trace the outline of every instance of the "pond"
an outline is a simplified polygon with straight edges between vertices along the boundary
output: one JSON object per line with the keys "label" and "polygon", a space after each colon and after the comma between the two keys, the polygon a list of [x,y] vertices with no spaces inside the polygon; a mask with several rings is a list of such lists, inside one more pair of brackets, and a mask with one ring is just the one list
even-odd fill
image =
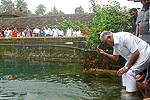
{"label": "pond", "polygon": [[141,100],[139,97],[135,96],[136,97],[126,98],[122,97],[122,93],[120,92],[122,89],[121,82],[121,78],[115,75],[106,74],[102,75],[95,75],[87,74],[83,73],[83,64],[81,63],[67,62],[63,62],[41,61],[27,60],[7,59],[0,59],[0,79],[1,77],[0,84],[0,100]]}

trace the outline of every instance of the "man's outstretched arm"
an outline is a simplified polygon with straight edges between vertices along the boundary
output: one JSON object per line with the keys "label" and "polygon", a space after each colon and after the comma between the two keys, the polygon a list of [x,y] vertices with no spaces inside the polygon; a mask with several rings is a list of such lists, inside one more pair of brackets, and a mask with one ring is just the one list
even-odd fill
{"label": "man's outstretched arm", "polygon": [[118,61],[119,57],[119,55],[112,55],[105,52],[101,49],[97,48],[98,52],[103,55],[107,57],[109,59],[114,61]]}

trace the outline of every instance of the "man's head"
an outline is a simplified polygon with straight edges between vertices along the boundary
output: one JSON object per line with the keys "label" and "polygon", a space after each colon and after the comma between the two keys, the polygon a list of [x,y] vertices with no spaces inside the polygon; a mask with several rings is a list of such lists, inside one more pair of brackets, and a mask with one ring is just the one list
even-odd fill
{"label": "man's head", "polygon": [[142,5],[143,3],[143,8],[145,9],[149,8],[149,3],[150,1],[148,0],[141,0]]}
{"label": "man's head", "polygon": [[9,27],[6,27],[6,30],[9,30]]}
{"label": "man's head", "polygon": [[6,27],[2,26],[2,30],[5,30],[5,28]]}
{"label": "man's head", "polygon": [[11,27],[11,30],[14,30],[14,27]]}
{"label": "man's head", "polygon": [[44,26],[47,28],[45,29],[48,29],[48,25]]}
{"label": "man's head", "polygon": [[148,0],[141,0],[141,2],[144,2],[149,3],[150,1]]}
{"label": "man's head", "polygon": [[113,47],[114,45],[114,41],[112,32],[108,31],[105,31],[101,33],[100,38],[100,39],[102,43],[109,47]]}
{"label": "man's head", "polygon": [[138,17],[137,16],[138,10],[136,8],[132,8],[132,10],[131,8],[129,12],[134,19]]}
{"label": "man's head", "polygon": [[38,25],[36,27],[38,30]]}
{"label": "man's head", "polygon": [[26,29],[29,29],[29,26],[26,26]]}
{"label": "man's head", "polygon": [[14,28],[15,32],[17,29],[15,26]]}

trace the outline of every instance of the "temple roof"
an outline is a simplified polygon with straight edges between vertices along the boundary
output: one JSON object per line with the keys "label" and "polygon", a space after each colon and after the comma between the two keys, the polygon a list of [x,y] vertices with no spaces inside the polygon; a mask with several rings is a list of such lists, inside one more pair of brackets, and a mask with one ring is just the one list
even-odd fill
{"label": "temple roof", "polygon": [[62,17],[66,19],[67,21],[70,17],[72,21],[75,24],[79,23],[78,22],[79,19],[81,23],[84,23],[88,21],[93,19],[95,15],[96,14],[90,13],[85,13],[83,14],[70,14],[58,15],[44,16],[28,17],[24,17],[8,18],[4,18],[0,19],[0,29],[2,26],[7,27],[16,27],[20,29],[24,29],[27,25],[28,26],[31,28],[35,28],[37,24],[40,27],[42,27],[48,24],[51,24],[52,26],[56,25],[56,20],[58,20],[58,22],[62,22],[63,21]]}
{"label": "temple roof", "polygon": [[19,17],[28,17],[28,15],[21,12],[15,11],[9,11],[1,13],[0,12],[0,17],[4,16],[8,16]]}

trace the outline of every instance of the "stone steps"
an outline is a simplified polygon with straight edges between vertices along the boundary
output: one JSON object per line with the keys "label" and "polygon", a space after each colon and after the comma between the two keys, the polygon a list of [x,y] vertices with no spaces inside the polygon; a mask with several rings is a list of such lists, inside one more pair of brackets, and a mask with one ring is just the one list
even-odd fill
{"label": "stone steps", "polygon": [[137,85],[141,92],[144,98],[150,98],[150,84],[146,85],[143,85],[142,82],[137,82]]}

